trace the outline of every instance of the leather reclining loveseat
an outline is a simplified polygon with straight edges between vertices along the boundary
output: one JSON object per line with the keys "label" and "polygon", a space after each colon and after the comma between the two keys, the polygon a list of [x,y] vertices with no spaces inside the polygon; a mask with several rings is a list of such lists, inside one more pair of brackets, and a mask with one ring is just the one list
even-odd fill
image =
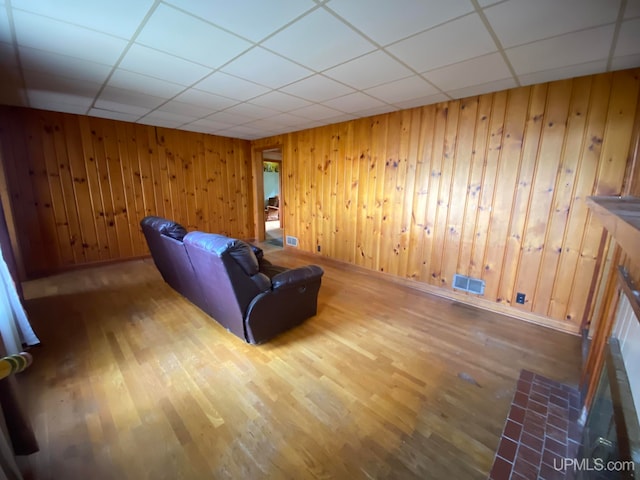
{"label": "leather reclining loveseat", "polygon": [[165,281],[172,287],[208,314],[229,331],[251,344],[259,344],[299,324],[317,313],[317,298],[323,273],[322,268],[316,265],[288,269],[274,265],[264,258],[262,250],[241,240],[231,238],[221,235],[195,231],[189,233],[180,225],[170,220],[154,216],[147,216],[140,223],[155,264]]}

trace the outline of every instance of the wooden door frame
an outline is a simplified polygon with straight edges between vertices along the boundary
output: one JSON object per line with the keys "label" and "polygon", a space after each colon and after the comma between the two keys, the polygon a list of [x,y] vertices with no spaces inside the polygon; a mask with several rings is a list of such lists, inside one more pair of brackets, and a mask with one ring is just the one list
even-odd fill
{"label": "wooden door frame", "polygon": [[279,177],[280,187],[280,193],[279,211],[281,228],[284,228],[284,212],[285,184],[282,180],[284,169],[285,157],[282,143],[276,143],[252,148],[252,174],[253,206],[254,216],[253,214],[254,227],[253,232],[255,240],[259,242],[264,241],[266,237],[265,228],[264,201],[264,196],[263,153],[265,150],[280,149],[282,156],[280,163],[280,173]]}

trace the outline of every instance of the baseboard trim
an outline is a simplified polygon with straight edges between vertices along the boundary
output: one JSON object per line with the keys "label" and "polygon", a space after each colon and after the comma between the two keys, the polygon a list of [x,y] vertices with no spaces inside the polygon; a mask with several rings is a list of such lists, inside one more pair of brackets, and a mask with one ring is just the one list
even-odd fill
{"label": "baseboard trim", "polygon": [[368,275],[373,275],[379,278],[417,290],[422,292],[469,305],[488,311],[538,325],[574,335],[579,336],[579,325],[563,322],[533,313],[514,309],[514,308],[482,298],[472,296],[468,294],[445,289],[407,278],[400,277],[385,272],[381,272],[350,263],[285,245],[284,250],[288,252],[295,253],[311,259],[320,259],[336,267]]}

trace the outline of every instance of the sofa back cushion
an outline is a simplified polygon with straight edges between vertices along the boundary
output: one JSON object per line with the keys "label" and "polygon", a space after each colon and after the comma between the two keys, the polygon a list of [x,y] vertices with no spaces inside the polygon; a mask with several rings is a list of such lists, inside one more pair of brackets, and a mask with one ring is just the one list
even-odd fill
{"label": "sofa back cushion", "polygon": [[244,318],[250,303],[258,294],[271,289],[271,280],[259,271],[258,261],[249,244],[239,240],[220,235],[201,232],[191,232],[184,237],[184,243],[199,282],[208,301],[210,310],[209,314],[224,326],[240,337],[245,339]]}

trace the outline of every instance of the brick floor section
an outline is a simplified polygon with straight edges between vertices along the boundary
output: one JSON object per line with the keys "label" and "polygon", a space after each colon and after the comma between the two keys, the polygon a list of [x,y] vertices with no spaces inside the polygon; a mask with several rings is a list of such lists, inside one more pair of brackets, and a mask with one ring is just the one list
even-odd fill
{"label": "brick floor section", "polygon": [[522,369],[510,410],[489,476],[489,480],[518,480],[523,479],[560,480],[573,478],[573,471],[563,471],[564,459],[576,457],[582,433],[578,422],[581,407],[580,396],[578,390],[529,371]]}

